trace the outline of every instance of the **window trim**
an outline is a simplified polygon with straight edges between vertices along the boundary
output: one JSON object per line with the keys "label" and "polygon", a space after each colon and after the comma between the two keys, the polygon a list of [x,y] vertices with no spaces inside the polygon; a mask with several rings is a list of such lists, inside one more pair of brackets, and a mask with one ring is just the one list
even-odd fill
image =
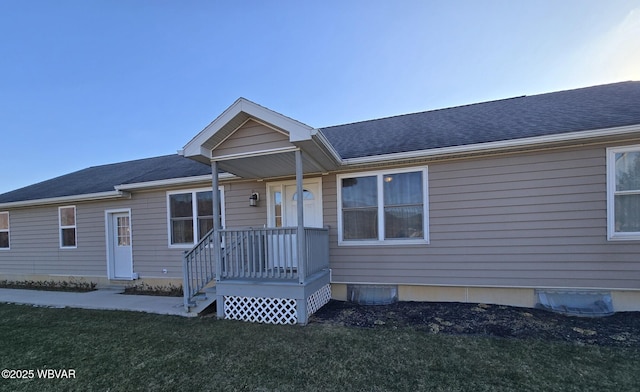
{"label": "window trim", "polygon": [[8,237],[8,246],[6,247],[0,247],[0,251],[6,251],[11,249],[11,231],[10,212],[8,211],[0,211],[0,215],[5,214],[7,215],[7,229],[0,229],[0,232],[6,232]]}
{"label": "window trim", "polygon": [[[197,198],[197,193],[212,191],[212,187],[204,188],[192,188],[179,190],[169,191],[166,192],[166,208],[167,230],[167,241],[169,249],[190,249],[197,244],[198,240]],[[171,229],[171,215],[170,196],[177,194],[188,194],[189,192],[192,196],[192,209],[194,241],[193,243],[188,243],[172,244],[171,239],[172,230]],[[220,185],[218,189],[220,193],[221,209],[220,213],[223,227],[224,227],[226,219],[225,218],[225,207],[224,186]]]}
{"label": "window trim", "polygon": [[[640,240],[640,232],[615,232],[615,201],[616,189],[615,155],[619,153],[632,152],[640,152],[640,145],[629,145],[631,146],[617,147],[611,147],[606,149],[606,165],[607,199],[607,239],[610,241],[619,241]],[[637,192],[632,191],[632,195]],[[629,194],[629,191],[624,191],[628,194]]]}
{"label": "window trim", "polygon": [[[59,227],[58,231],[59,235],[59,245],[60,249],[76,249],[78,246],[77,233],[78,235],[77,222],[77,209],[75,205],[69,205],[63,206],[58,207],[58,219]],[[62,225],[62,217],[61,210],[68,208],[73,208],[74,216],[74,225]],[[63,245],[63,235],[62,233],[63,229],[71,229],[72,227],[74,230],[74,246],[67,246]]]}
{"label": "window trim", "polygon": [[[395,169],[355,172],[336,175],[337,187],[337,211],[338,243],[339,246],[348,246],[411,245],[425,245],[430,243],[429,210],[428,177],[428,166],[418,166],[399,169]],[[383,190],[383,175],[390,175],[410,172],[422,172],[423,188],[423,228],[424,234],[423,238],[417,239],[384,239],[384,203]],[[378,240],[344,240],[343,235],[342,183],[342,179],[346,178],[363,177],[368,177],[375,175],[378,195],[377,201],[378,217]]]}

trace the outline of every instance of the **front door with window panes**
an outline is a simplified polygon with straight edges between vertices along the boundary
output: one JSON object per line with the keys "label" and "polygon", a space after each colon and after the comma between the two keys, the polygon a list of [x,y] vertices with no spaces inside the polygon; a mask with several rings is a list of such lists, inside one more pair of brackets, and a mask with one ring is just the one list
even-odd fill
{"label": "front door with window panes", "polygon": [[[269,196],[269,227],[297,227],[297,204],[300,200],[295,182],[268,184]],[[277,232],[270,234],[268,239],[269,249],[279,249],[268,254],[268,266],[278,268],[290,267],[297,268],[297,235],[295,231],[289,234]],[[323,223],[322,208],[321,179],[311,179],[303,182],[303,214],[305,227],[322,227]]]}
{"label": "front door with window panes", "polygon": [[113,270],[114,279],[131,279],[133,273],[132,256],[130,218],[128,213],[116,213],[112,215],[112,238]]}
{"label": "front door with window panes", "polygon": [[[293,227],[297,226],[297,204],[299,199],[297,193],[297,187],[295,183],[288,182],[286,183],[276,183],[268,185],[270,195],[268,203],[269,213],[269,227]],[[303,182],[303,202],[304,207],[303,214],[305,227],[323,227],[321,184],[321,180],[311,180]]]}

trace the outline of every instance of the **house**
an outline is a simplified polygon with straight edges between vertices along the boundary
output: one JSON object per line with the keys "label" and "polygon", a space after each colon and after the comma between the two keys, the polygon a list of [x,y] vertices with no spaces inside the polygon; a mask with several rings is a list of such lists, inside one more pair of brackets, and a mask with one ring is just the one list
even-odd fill
{"label": "house", "polygon": [[310,315],[330,299],[382,302],[388,300],[477,302],[532,307],[538,304],[569,307],[583,301],[606,304],[616,311],[640,311],[640,82],[627,82],[513,98],[317,129],[241,98],[173,155],[89,168],[0,195],[0,280],[86,279],[104,285],[140,281],[151,285],[182,284],[187,310],[198,306],[194,298],[207,287],[215,286],[219,317],[274,323],[305,323]]}

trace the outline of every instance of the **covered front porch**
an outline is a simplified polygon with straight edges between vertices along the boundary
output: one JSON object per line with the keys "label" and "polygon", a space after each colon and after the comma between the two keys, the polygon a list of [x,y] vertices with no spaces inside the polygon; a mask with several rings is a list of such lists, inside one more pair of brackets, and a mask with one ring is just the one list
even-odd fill
{"label": "covered front porch", "polygon": [[206,295],[205,289],[215,283],[217,314],[219,318],[282,324],[306,323],[308,316],[312,314],[331,298],[330,285],[328,228],[303,227],[303,251],[299,253],[300,239],[297,227],[255,228],[213,230],[199,242],[197,246],[185,254],[183,263],[185,311],[197,305],[197,295]]}
{"label": "covered front porch", "polygon": [[[183,156],[212,164],[212,189],[219,189],[219,173],[229,173],[235,176],[235,181],[253,180],[261,184],[282,181],[275,192],[275,185],[266,185],[267,195],[252,192],[242,203],[249,209],[260,203],[268,203],[269,218],[257,218],[248,226],[223,228],[220,219],[213,219],[213,229],[192,249],[184,254],[183,269],[184,304],[187,311],[198,304],[196,299],[214,285],[218,318],[280,324],[306,324],[310,315],[331,299],[329,260],[329,228],[322,225],[321,180],[309,185],[307,176],[316,177],[336,168],[337,157],[314,129],[241,98],[190,142],[182,152]],[[219,192],[213,192],[213,216],[220,216]],[[226,203],[237,205],[239,200],[235,199]],[[227,208],[227,217],[235,212]],[[238,214],[247,214],[239,209]]]}

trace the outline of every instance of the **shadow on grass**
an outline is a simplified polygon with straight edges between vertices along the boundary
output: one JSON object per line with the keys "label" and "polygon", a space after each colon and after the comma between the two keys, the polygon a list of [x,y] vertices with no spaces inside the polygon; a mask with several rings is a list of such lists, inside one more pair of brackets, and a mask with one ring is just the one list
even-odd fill
{"label": "shadow on grass", "polygon": [[40,379],[0,380],[2,389],[15,391],[92,390],[127,391],[131,390],[312,391],[489,391],[563,391],[640,390],[637,370],[640,366],[640,351],[636,348],[588,346],[536,339],[521,340],[473,336],[434,334],[408,327],[386,328],[351,328],[334,324],[311,324],[305,327],[252,324],[205,317],[193,319],[128,312],[56,309],[0,304],[0,333],[3,338],[1,367],[16,369],[75,369],[76,379],[44,380]]}

